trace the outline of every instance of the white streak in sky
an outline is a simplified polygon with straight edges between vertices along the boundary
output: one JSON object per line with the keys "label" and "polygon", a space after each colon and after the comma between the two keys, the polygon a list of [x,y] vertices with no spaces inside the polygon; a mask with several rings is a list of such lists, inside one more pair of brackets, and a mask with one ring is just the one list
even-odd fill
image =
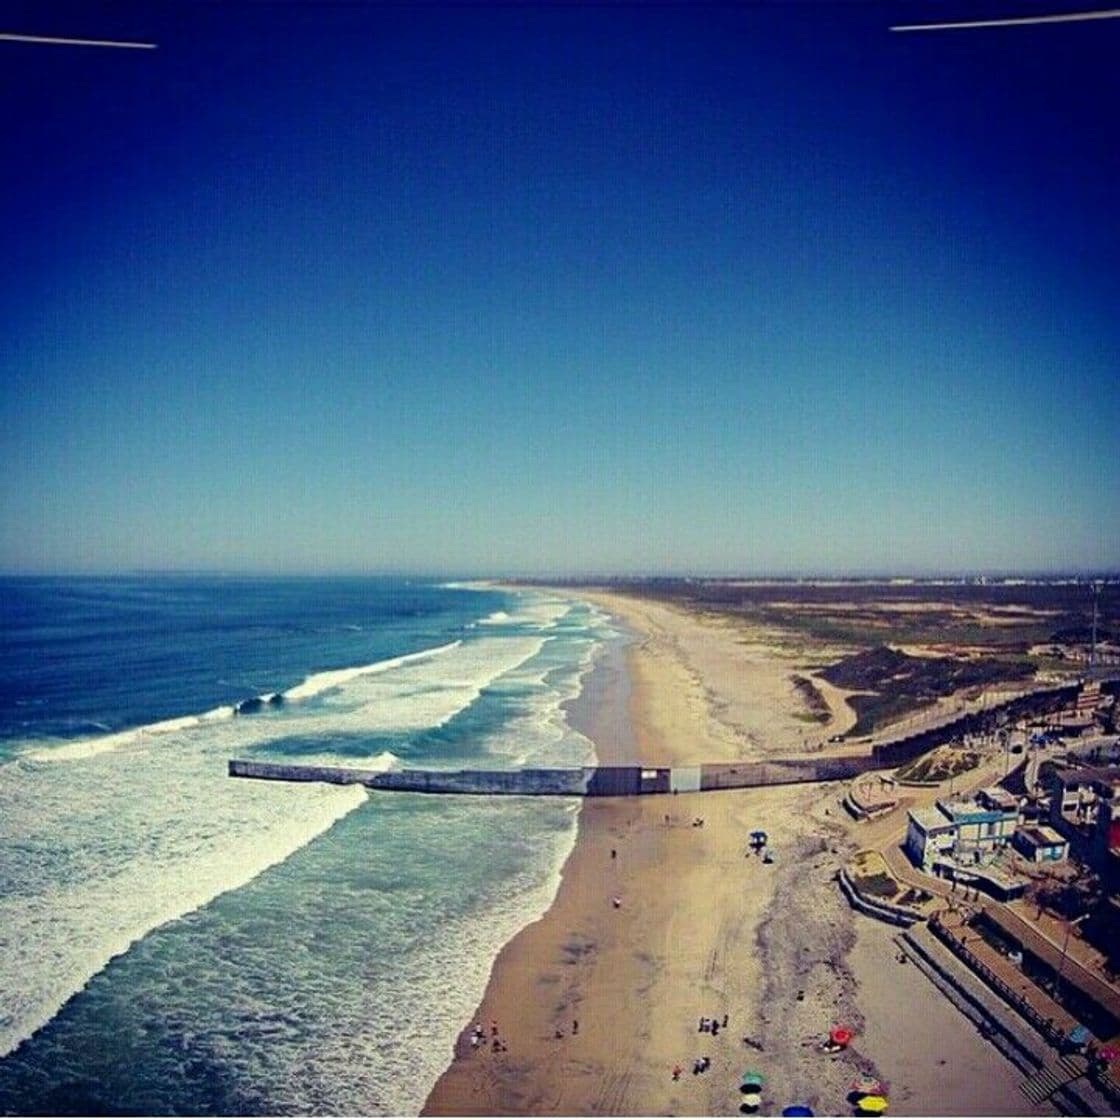
{"label": "white streak in sky", "polygon": [[0,41],[6,41],[39,44],[73,46],[99,47],[149,50],[156,49],[158,45],[154,43],[127,41],[113,41],[78,39],[27,35],[8,33],[0,33]]}
{"label": "white streak in sky", "polygon": [[1074,22],[1120,18],[1120,9],[1110,9],[1039,16],[973,21],[891,26],[889,30],[895,32],[960,29],[1032,25],[1051,23]]}

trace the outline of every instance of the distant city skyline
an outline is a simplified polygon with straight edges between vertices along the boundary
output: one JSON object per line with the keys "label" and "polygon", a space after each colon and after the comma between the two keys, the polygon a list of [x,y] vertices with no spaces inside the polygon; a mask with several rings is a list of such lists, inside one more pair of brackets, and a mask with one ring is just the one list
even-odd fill
{"label": "distant city skyline", "polygon": [[[159,50],[101,50],[0,41],[0,80],[10,125],[0,303],[0,572],[192,570],[265,573],[879,575],[1098,573],[1120,571],[1120,268],[1120,224],[1115,219],[1118,20],[898,35],[887,29],[965,13],[914,0],[903,3],[553,8],[266,5],[17,4],[2,32],[158,44]],[[976,18],[1052,14],[1053,3],[989,7]]]}

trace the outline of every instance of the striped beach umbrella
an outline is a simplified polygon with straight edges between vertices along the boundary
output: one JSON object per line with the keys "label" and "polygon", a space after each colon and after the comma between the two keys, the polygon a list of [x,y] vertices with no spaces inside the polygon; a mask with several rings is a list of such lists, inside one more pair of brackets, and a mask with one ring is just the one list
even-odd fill
{"label": "striped beach umbrella", "polygon": [[883,1083],[877,1078],[870,1074],[862,1073],[853,1081],[850,1087],[852,1091],[858,1094],[873,1095],[879,1095],[883,1093],[884,1089]]}

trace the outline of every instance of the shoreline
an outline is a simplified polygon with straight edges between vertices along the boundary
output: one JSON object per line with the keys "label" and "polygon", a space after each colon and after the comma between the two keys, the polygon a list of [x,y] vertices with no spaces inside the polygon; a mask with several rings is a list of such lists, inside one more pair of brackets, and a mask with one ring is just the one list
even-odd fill
{"label": "shoreline", "polygon": [[[524,1037],[525,1025],[518,1002],[525,987],[535,987],[532,976],[541,950],[541,940],[550,936],[549,927],[557,923],[575,883],[594,876],[589,855],[595,841],[620,830],[625,803],[613,798],[596,804],[580,798],[574,843],[558,874],[558,884],[549,909],[515,934],[500,950],[493,963],[483,996],[475,1015],[464,1025],[454,1044],[452,1060],[428,1094],[419,1115],[504,1115],[509,1109],[488,1088],[487,1081],[497,1071],[507,1086],[511,1076],[527,1072],[516,1065],[517,1047],[501,1053],[472,1051],[470,1039],[475,1022],[485,1027],[489,1045],[491,1021],[497,1022],[503,1038]],[[629,651],[637,637],[618,614],[608,610],[610,625],[620,636],[609,639],[584,676],[579,694],[561,705],[570,726],[592,742],[597,763],[605,764],[633,761],[637,749],[630,719],[631,685],[629,674]],[[565,1014],[571,1008],[573,1022],[579,1018],[579,1000],[570,989],[551,981],[547,986],[557,1006],[555,1032],[571,1026]],[[467,1071],[462,1063],[479,1057],[492,1059],[488,1071]],[[577,962],[587,946],[576,942],[569,949]],[[527,1101],[524,1111],[535,1111]]]}

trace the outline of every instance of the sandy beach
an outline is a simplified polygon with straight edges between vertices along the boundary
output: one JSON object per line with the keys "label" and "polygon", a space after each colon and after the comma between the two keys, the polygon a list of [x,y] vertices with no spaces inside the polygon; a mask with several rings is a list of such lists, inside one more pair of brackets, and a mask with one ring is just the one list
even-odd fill
{"label": "sandy beach", "polygon": [[[426,1102],[428,1115],[724,1115],[738,1113],[740,1073],[753,1069],[765,1075],[762,1113],[802,1101],[822,1115],[851,1113],[846,1097],[851,1080],[861,1070],[888,1080],[904,1115],[1023,1113],[1013,1093],[1017,1072],[913,969],[897,965],[888,931],[876,927],[857,936],[857,920],[835,885],[834,873],[856,845],[835,784],[645,798],[589,800],[581,808],[579,835],[551,910],[508,943],[498,957],[477,1016],[487,1035],[486,1046],[472,1048],[466,1023],[453,1060]],[[655,603],[605,594],[588,595],[626,624],[633,636],[624,656],[600,667],[573,718],[594,739],[600,761],[697,762],[796,754],[807,738],[802,699],[790,679],[803,659],[776,640]],[[823,1054],[818,1045],[838,1022],[855,1030],[854,1045],[838,1055]],[[769,865],[747,851],[747,835],[754,828],[766,829],[777,860]],[[826,694],[835,726],[851,716],[841,696]],[[717,1036],[697,1030],[703,1016],[728,1024]],[[492,1049],[492,1021],[506,1049]],[[693,1073],[695,1060],[710,1058],[706,1072]],[[913,1011],[938,1003],[937,1017]]]}

